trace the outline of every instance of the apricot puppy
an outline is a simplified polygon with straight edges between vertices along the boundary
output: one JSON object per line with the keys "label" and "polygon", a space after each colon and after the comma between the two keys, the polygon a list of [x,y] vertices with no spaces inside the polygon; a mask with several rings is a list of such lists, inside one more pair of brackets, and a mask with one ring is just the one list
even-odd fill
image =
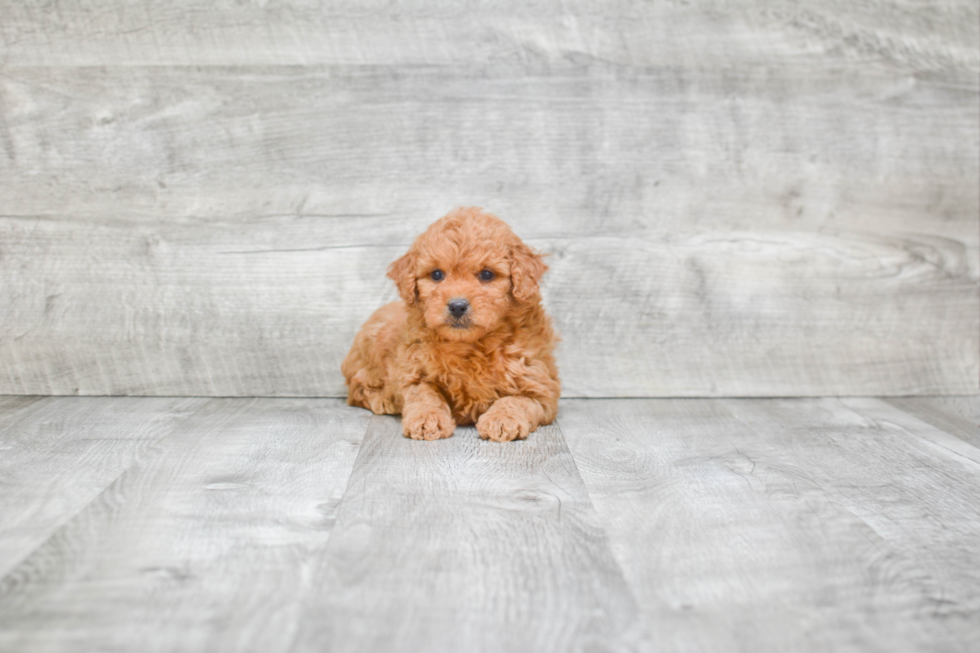
{"label": "apricot puppy", "polygon": [[370,409],[376,414],[401,414],[404,436],[416,439],[432,440],[451,437],[456,425],[475,425],[481,438],[499,441],[522,439],[541,425],[551,423],[556,416],[560,387],[553,351],[558,339],[542,307],[538,283],[547,268],[539,255],[523,243],[504,222],[479,208],[458,208],[431,225],[403,256],[390,265],[387,275],[396,282],[401,299],[378,309],[362,327],[341,367],[348,386],[348,404]]}

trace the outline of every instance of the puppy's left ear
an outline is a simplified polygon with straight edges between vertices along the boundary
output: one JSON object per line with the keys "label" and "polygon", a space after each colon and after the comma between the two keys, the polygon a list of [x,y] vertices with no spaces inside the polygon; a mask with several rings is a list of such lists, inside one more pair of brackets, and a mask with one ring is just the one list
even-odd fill
{"label": "puppy's left ear", "polygon": [[523,302],[527,302],[537,297],[539,290],[539,281],[547,269],[547,265],[543,261],[543,256],[533,250],[522,242],[518,242],[511,248],[511,270],[512,292],[516,300]]}
{"label": "puppy's left ear", "polygon": [[410,306],[415,303],[417,296],[416,261],[417,258],[414,245],[406,254],[389,265],[387,272],[387,276],[395,282],[401,297],[406,304]]}

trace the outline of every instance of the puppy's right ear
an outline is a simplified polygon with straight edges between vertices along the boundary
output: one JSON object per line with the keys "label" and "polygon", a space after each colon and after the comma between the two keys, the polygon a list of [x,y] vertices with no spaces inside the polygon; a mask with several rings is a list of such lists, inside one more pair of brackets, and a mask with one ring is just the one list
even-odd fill
{"label": "puppy's right ear", "polygon": [[406,254],[389,265],[387,272],[387,276],[395,281],[400,296],[407,305],[411,305],[415,303],[417,296],[416,262],[417,257],[414,245]]}

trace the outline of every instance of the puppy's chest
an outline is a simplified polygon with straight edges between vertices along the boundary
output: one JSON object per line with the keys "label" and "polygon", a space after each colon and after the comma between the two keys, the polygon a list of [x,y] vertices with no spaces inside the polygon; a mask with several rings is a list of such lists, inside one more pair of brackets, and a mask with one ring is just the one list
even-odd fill
{"label": "puppy's chest", "polygon": [[460,407],[467,405],[485,405],[480,412],[499,397],[516,394],[523,364],[520,358],[514,356],[504,348],[487,351],[438,352],[430,358],[427,374],[430,381],[436,383],[446,394],[450,402]]}

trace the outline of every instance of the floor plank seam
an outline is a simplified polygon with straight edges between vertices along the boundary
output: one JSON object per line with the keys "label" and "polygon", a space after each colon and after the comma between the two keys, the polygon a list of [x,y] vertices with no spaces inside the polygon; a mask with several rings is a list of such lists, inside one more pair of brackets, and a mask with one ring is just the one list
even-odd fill
{"label": "floor plank seam", "polygon": [[[147,442],[145,448],[136,455],[133,461],[119,472],[85,503],[72,513],[63,519],[47,533],[43,540],[29,552],[22,556],[4,572],[0,576],[0,587],[4,586],[5,580],[46,546],[63,531],[67,528],[81,515],[87,511],[128,474],[131,474],[134,469],[144,465],[153,458],[162,454],[161,445],[192,418],[211,404],[212,400],[207,400],[195,410],[172,424],[170,428],[161,436],[151,441]],[[0,590],[0,597],[4,594]]]}

